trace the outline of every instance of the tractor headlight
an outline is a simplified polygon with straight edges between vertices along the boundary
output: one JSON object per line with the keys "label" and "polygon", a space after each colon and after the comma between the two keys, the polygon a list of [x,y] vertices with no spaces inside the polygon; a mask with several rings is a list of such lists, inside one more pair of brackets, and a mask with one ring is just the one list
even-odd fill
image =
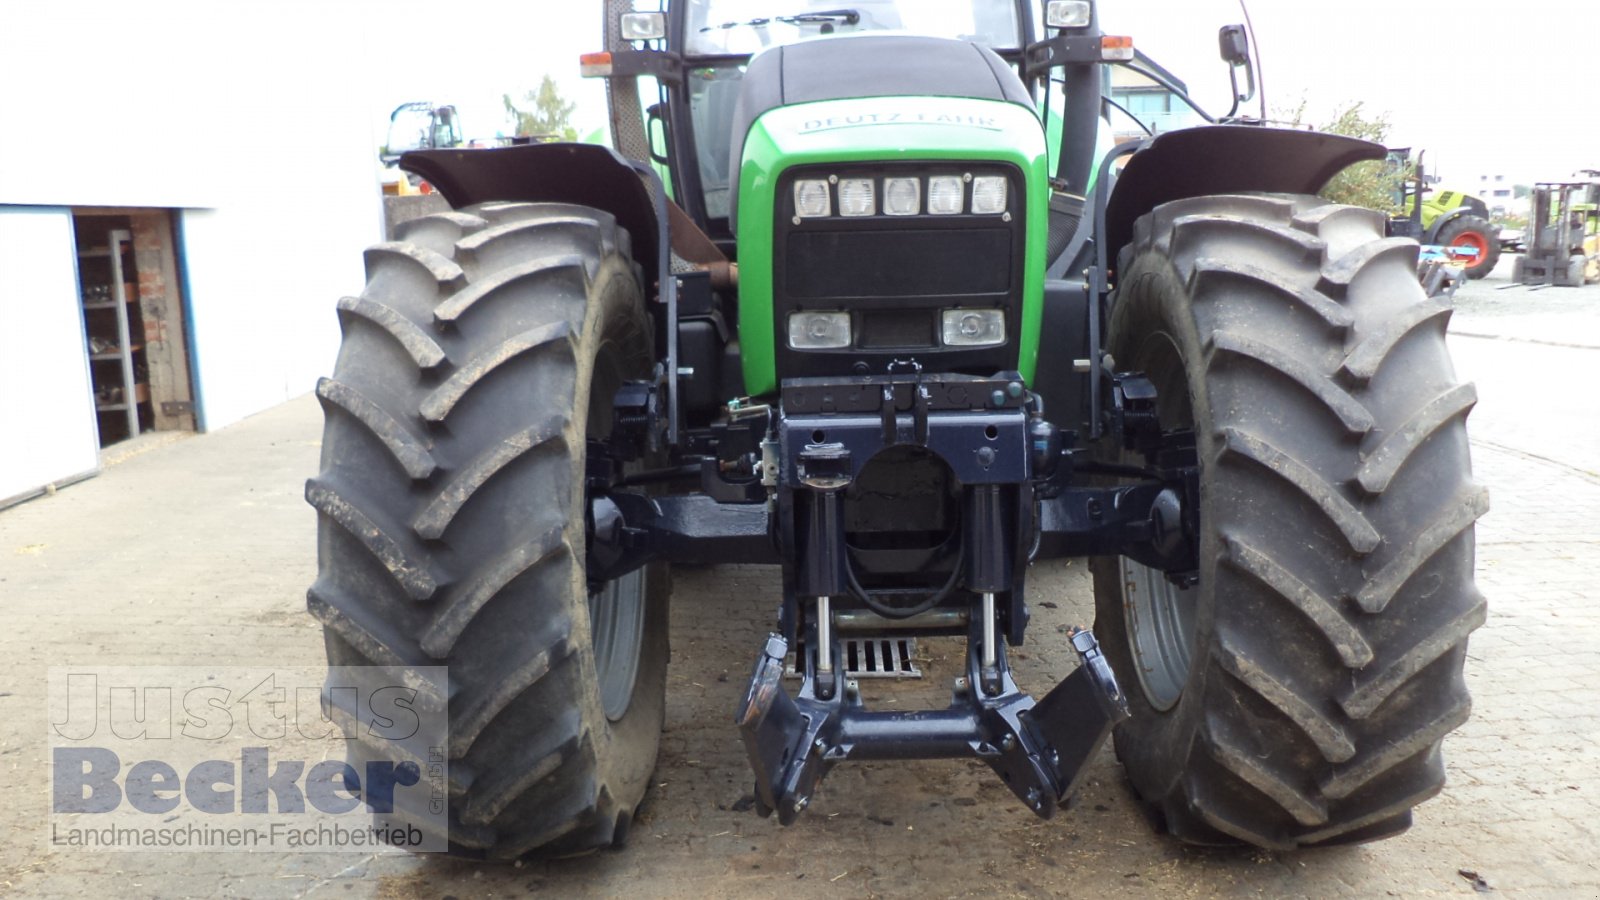
{"label": "tractor headlight", "polygon": [[884,213],[893,216],[917,215],[921,210],[921,184],[919,178],[903,177],[891,177],[884,180]]}
{"label": "tractor headlight", "polygon": [[852,178],[839,181],[839,193],[840,215],[848,217],[870,216],[876,214],[876,200],[873,180],[864,178]]}
{"label": "tractor headlight", "polygon": [[979,176],[974,179],[971,212],[975,214],[999,214],[1006,211],[1007,193],[1007,179],[1002,176]]}
{"label": "tractor headlight", "polygon": [[964,207],[964,182],[962,176],[934,176],[929,179],[928,198],[928,213],[936,215],[951,215],[960,214]]}
{"label": "tractor headlight", "polygon": [[989,346],[1004,344],[1006,339],[1004,311],[999,309],[957,309],[942,310],[942,335],[944,346],[974,347]]}
{"label": "tractor headlight", "polygon": [[802,218],[814,218],[830,216],[831,211],[830,186],[827,180],[796,180],[793,190],[796,215]]}
{"label": "tractor headlight", "polygon": [[804,311],[790,314],[788,318],[789,347],[799,350],[838,349],[850,346],[852,340],[851,317],[849,312],[820,312]]}

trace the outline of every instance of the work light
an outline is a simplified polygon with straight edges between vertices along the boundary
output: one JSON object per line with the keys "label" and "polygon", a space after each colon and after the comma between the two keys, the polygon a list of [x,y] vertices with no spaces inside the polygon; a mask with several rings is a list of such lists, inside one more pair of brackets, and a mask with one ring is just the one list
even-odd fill
{"label": "work light", "polygon": [[626,40],[657,40],[665,37],[665,14],[660,12],[647,12],[643,13],[626,13],[621,16],[620,21],[622,37]]}
{"label": "work light", "polygon": [[1052,28],[1086,28],[1091,22],[1091,3],[1086,0],[1050,0],[1046,7],[1046,25]]}

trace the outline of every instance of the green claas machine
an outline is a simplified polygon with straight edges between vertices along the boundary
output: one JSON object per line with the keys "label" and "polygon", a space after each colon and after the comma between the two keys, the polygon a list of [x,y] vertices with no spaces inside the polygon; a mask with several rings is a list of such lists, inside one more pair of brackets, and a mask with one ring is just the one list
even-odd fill
{"label": "green claas machine", "polygon": [[1390,152],[1390,162],[1402,167],[1411,162],[1412,177],[1401,184],[1401,213],[1391,220],[1390,234],[1412,238],[1424,244],[1440,246],[1467,252],[1472,260],[1464,265],[1464,272],[1469,278],[1480,279],[1490,274],[1498,263],[1501,253],[1500,228],[1491,222],[1487,204],[1477,195],[1448,187],[1428,188],[1422,152],[1412,163],[1408,149]]}
{"label": "green claas machine", "polygon": [[[614,147],[564,144],[408,153],[401,165],[435,185],[454,209],[400,226],[400,239],[368,250],[366,289],[338,303],[344,344],[318,394],[327,413],[321,471],[306,488],[319,517],[319,574],[308,595],[333,665],[383,665],[449,714],[446,790],[449,842],[460,855],[568,854],[622,842],[651,781],[665,708],[669,597],[679,618],[708,615],[669,587],[671,566],[744,562],[779,567],[781,593],[748,598],[749,615],[771,625],[730,715],[753,769],[756,812],[794,823],[837,766],[869,761],[970,757],[989,766],[1023,805],[1046,819],[1062,810],[1109,736],[1131,785],[1166,830],[1185,842],[1285,848],[1371,840],[1399,833],[1444,780],[1440,740],[1467,718],[1466,638],[1486,617],[1473,577],[1473,529],[1488,500],[1471,478],[1464,421],[1476,392],[1455,380],[1444,338],[1450,307],[1422,296],[1414,240],[1387,237],[1380,213],[1322,202],[1314,193],[1347,164],[1385,156],[1369,142],[1224,118],[1114,147],[1104,144],[1110,66],[1143,67],[1129,39],[1102,33],[1090,1],[973,0],[942,4],[931,19],[922,0],[676,0],[647,8],[606,0],[606,49],[583,59],[587,74],[608,79]],[[870,708],[840,647],[861,633],[964,639],[966,660],[941,709]],[[1031,562],[1087,557],[1095,582],[1093,629],[1029,634]],[[1025,640],[1072,653],[1078,664],[1060,684],[1019,685],[1007,659]],[[1223,29],[1224,59],[1250,74],[1244,28]],[[349,741],[354,762],[415,761],[362,739]]]}

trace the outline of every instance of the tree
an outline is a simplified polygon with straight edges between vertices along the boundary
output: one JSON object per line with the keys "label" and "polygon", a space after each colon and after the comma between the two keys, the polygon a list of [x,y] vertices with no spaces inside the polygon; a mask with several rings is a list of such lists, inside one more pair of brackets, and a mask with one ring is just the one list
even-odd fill
{"label": "tree", "polygon": [[547,140],[575,141],[578,134],[569,121],[576,104],[562,98],[553,79],[545,74],[538,89],[525,92],[520,101],[514,101],[510,94],[503,94],[503,101],[508,118],[513,123],[515,136]]}
{"label": "tree", "polygon": [[[1353,164],[1334,176],[1322,189],[1321,196],[1333,202],[1365,207],[1389,214],[1399,212],[1398,200],[1401,182],[1414,174],[1414,165],[1408,160],[1401,167],[1387,161],[1370,161]],[[1314,127],[1316,131],[1358,138],[1385,145],[1390,125],[1387,114],[1366,115],[1363,101],[1356,101],[1338,109],[1330,122]],[[1302,99],[1290,118],[1290,124],[1295,127],[1307,127],[1305,122],[1306,102]]]}

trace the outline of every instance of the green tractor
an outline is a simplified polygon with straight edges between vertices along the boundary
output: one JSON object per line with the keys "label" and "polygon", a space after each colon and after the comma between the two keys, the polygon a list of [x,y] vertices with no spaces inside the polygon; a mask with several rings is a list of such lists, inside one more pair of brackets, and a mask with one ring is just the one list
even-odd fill
{"label": "green tractor", "polygon": [[1421,152],[1413,163],[1407,148],[1390,151],[1390,162],[1398,168],[1410,166],[1411,176],[1402,182],[1399,215],[1391,220],[1391,234],[1411,238],[1428,245],[1435,245],[1467,252],[1472,258],[1463,268],[1468,278],[1481,279],[1490,274],[1498,263],[1501,253],[1500,228],[1490,221],[1490,212],[1486,203],[1474,194],[1446,187],[1433,188],[1428,186]]}
{"label": "green tractor", "polygon": [[[782,570],[780,596],[749,598],[750,614],[772,622],[733,715],[753,771],[757,812],[794,823],[838,764],[955,757],[983,761],[1039,817],[1062,811],[1110,735],[1132,787],[1166,830],[1185,842],[1289,848],[1393,836],[1443,783],[1440,740],[1467,719],[1466,640],[1486,615],[1473,575],[1473,527],[1488,501],[1471,479],[1465,420],[1476,392],[1455,380],[1444,340],[1449,307],[1423,297],[1415,241],[1387,237],[1380,213],[1322,202],[1315,192],[1347,164],[1385,156],[1373,143],[1228,118],[1103,149],[1114,65],[1184,92],[1122,37],[1103,35],[1089,1],[968,0],[931,7],[920,0],[671,0],[640,11],[631,0],[605,2],[606,51],[584,57],[586,73],[608,79],[615,148],[567,144],[409,153],[400,164],[434,184],[454,209],[401,225],[398,240],[368,250],[366,289],[339,303],[344,344],[317,392],[326,412],[321,471],[306,487],[319,519],[319,574],[307,597],[333,665],[380,666],[448,716],[449,741],[424,753],[351,731],[352,761],[448,770],[425,805],[394,798],[398,818],[446,835],[453,853],[486,858],[575,853],[623,842],[651,781],[665,709],[669,598],[682,618],[708,615],[668,584],[672,565],[769,564]],[[841,647],[863,633],[964,639],[966,661],[943,709],[870,709]],[[1091,560],[1094,627],[1030,638],[1074,653],[1080,665],[1037,699],[1015,680],[1007,658],[1029,636],[1031,563],[1067,556]],[[1223,30],[1224,60],[1252,75],[1242,27]]]}

